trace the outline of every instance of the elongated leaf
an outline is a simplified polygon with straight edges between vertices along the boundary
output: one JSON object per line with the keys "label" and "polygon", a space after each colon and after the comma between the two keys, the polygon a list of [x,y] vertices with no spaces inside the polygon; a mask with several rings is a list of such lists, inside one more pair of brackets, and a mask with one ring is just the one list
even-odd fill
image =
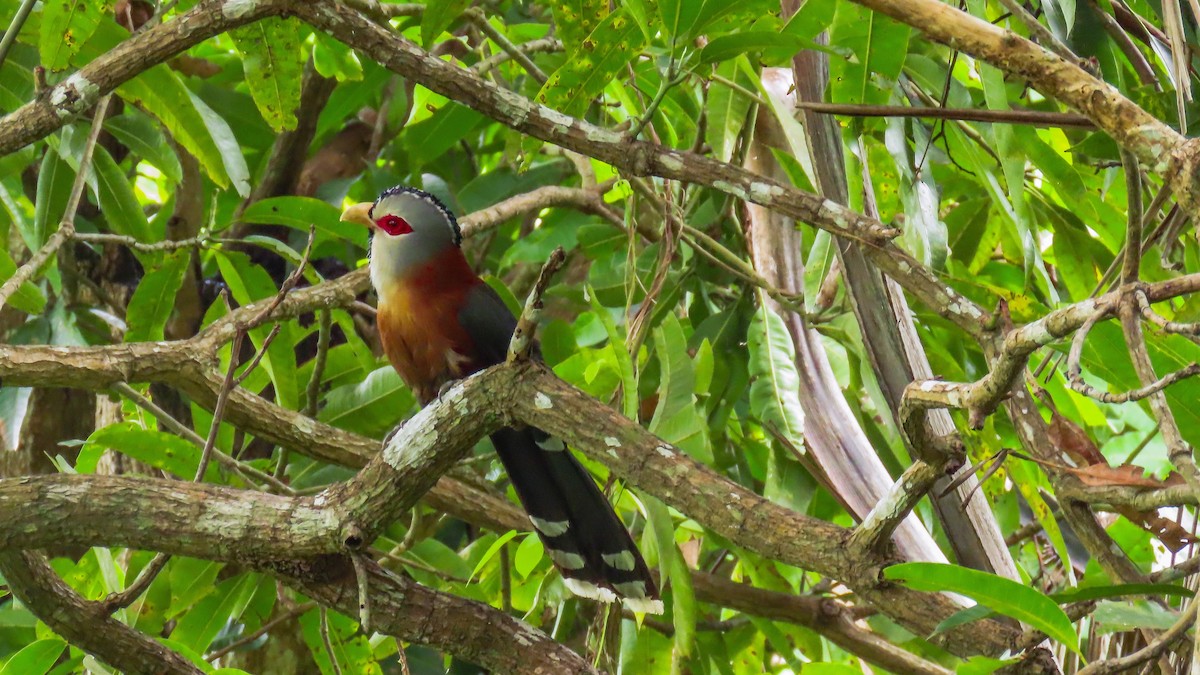
{"label": "elongated leaf", "polygon": [[52,231],[56,229],[64,214],[75,173],[63,158],[55,151],[49,149],[43,157],[39,170],[32,230],[20,232],[29,250],[36,250],[42,246]]}
{"label": "elongated leaf", "polygon": [[477,563],[469,576],[469,580],[473,580],[490,560],[499,552],[501,548],[515,537],[519,532],[515,530],[510,530],[497,538],[489,547]]}
{"label": "elongated leaf", "polygon": [[111,21],[112,3],[107,0],[57,0],[43,4],[42,22],[39,48],[43,65],[51,71],[60,71],[67,67],[72,56],[77,53],[88,40],[101,22]]}
{"label": "elongated leaf", "polygon": [[622,389],[622,407],[623,413],[628,419],[636,420],[638,407],[637,392],[637,382],[632,359],[627,350],[624,333],[619,329],[606,308],[601,305],[596,297],[594,289],[589,286],[586,293],[594,313],[603,326],[608,337],[611,349],[617,363]]}
{"label": "elongated leaf", "polygon": [[766,424],[770,425],[800,451],[804,450],[804,413],[799,400],[799,376],[796,370],[794,345],[786,326],[779,316],[760,302],[760,307],[753,317],[748,332],[751,377],[750,402],[751,411]]}
{"label": "elongated leaf", "polygon": [[211,139],[218,149],[225,172],[233,186],[240,196],[244,197],[250,194],[249,173],[240,145],[226,121],[199,98],[189,90],[188,94],[192,104],[203,121]]}
{"label": "elongated leaf", "polygon": [[147,272],[135,290],[129,302],[126,314],[127,329],[125,337],[126,342],[163,340],[164,329],[174,307],[176,295],[181,287],[185,273],[190,262],[190,254],[186,251],[176,251],[164,257],[163,263]]}
{"label": "elongated leaf", "polygon": [[286,196],[263,199],[253,203],[242,213],[242,220],[247,223],[285,225],[307,234],[310,225],[315,226],[318,237],[326,237],[350,242],[361,248],[367,247],[368,229],[358,225],[340,221],[340,213],[338,209],[326,202],[314,198]]}
{"label": "elongated leaf", "polygon": [[570,115],[579,116],[591,102],[646,45],[648,41],[641,29],[623,7],[609,14],[550,77],[537,95],[537,101]]}
{"label": "elongated leaf", "polygon": [[1123,602],[1105,601],[1098,604],[1093,616],[1098,625],[1098,631],[1102,634],[1140,629],[1164,630],[1172,626],[1179,618],[1179,614],[1148,601],[1141,600],[1132,602]]}
{"label": "elongated leaf", "polygon": [[470,4],[470,0],[439,0],[427,4],[421,22],[421,38],[423,46],[428,47],[432,46],[433,42],[466,8]]}
{"label": "elongated leaf", "polygon": [[105,122],[105,129],[144,160],[155,166],[165,176],[176,184],[182,180],[182,169],[179,160],[159,128],[147,116],[128,110],[126,114],[108,118]]}
{"label": "elongated leaf", "polygon": [[832,100],[839,102],[886,104],[890,97],[886,82],[880,87],[873,79],[873,75],[881,75],[888,81],[893,81],[898,77],[908,51],[910,28],[882,15],[852,3],[838,3],[830,38],[830,43],[852,50],[856,59],[832,59],[830,63],[830,86]]}
{"label": "elongated leaf", "polygon": [[[214,140],[209,121],[198,110],[191,92],[168,66],[161,64],[143,71],[136,77],[121,84],[116,92],[129,102],[139,104],[162,123],[171,137],[198,159],[206,174],[220,187],[229,187],[231,175],[226,168],[226,161],[222,154],[224,149]],[[113,48],[130,34],[112,21],[100,21],[95,34],[72,61],[73,65],[80,65]],[[236,141],[229,150],[238,156],[229,160],[235,167],[239,161],[242,169],[239,176],[243,182],[248,178],[248,171]]]}
{"label": "elongated leaf", "polygon": [[276,132],[295,129],[297,122],[295,112],[299,105],[303,67],[300,51],[302,25],[297,19],[268,17],[231,31],[230,35],[241,55],[247,85],[262,116]]}
{"label": "elongated leaf", "polygon": [[1060,604],[1079,602],[1088,600],[1101,599],[1129,596],[1156,596],[1161,595],[1190,598],[1195,596],[1195,592],[1185,587],[1171,584],[1156,584],[1152,583],[1136,584],[1120,584],[1108,586],[1099,586],[1076,588],[1053,594],[1050,597]]}
{"label": "elongated leaf", "polygon": [[156,238],[129,181],[116,163],[104,148],[97,144],[93,156],[93,166],[97,180],[97,190],[99,202],[109,228],[115,233],[130,236],[142,242],[153,243]]}
{"label": "elongated leaf", "polygon": [[751,100],[748,94],[753,92],[754,83],[736,63],[732,61],[718,65],[717,73],[726,80],[742,87],[741,91],[718,81],[711,84],[708,93],[706,140],[712,149],[713,156],[722,161],[729,161],[738,145],[738,139],[745,127]]}
{"label": "elongated leaf", "polygon": [[172,633],[172,639],[189,648],[198,652],[204,652],[224,626],[229,622],[238,620],[256,591],[260,577],[256,574],[250,573],[222,582],[214,592],[198,603],[183,616]]}
{"label": "elongated leaf", "polygon": [[702,63],[710,63],[732,59],[738,55],[778,48],[793,51],[804,49],[813,49],[819,46],[810,39],[774,31],[752,30],[716,37],[701,50],[700,59]]}
{"label": "elongated leaf", "polygon": [[362,382],[335,388],[327,395],[325,405],[317,416],[320,420],[329,424],[374,437],[379,437],[402,421],[404,413],[413,407],[415,400],[411,392],[401,380],[392,367],[384,366],[369,373]]}
{"label": "elongated leaf", "polygon": [[67,645],[62,639],[56,637],[38,640],[27,645],[11,657],[0,670],[0,675],[38,675],[49,672]]}
{"label": "elongated leaf", "polygon": [[987,606],[999,613],[1015,618],[1043,632],[1048,636],[1064,644],[1074,651],[1079,652],[1078,637],[1070,620],[1054,601],[1030,587],[999,576],[951,564],[917,562],[894,565],[884,568],[884,578],[902,583],[907,587],[922,591],[958,593]]}

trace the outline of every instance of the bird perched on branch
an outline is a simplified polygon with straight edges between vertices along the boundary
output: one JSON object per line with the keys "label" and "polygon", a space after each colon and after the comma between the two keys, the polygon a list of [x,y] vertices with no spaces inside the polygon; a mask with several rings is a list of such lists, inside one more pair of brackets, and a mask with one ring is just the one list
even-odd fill
{"label": "bird perched on branch", "polygon": [[[517,321],[499,296],[473,272],[460,248],[461,232],[451,211],[431,194],[413,188],[397,187],[385,191],[374,203],[360,203],[346,209],[341,219],[371,227],[370,276],[378,297],[377,325],[384,351],[398,373],[424,406],[436,398],[443,385],[504,361]],[[491,435],[492,442],[534,527],[568,588],[578,595],[608,602],[621,598],[630,609],[661,614],[662,606],[655,583],[629,534],[593,480],[561,440],[534,428],[505,428]]]}

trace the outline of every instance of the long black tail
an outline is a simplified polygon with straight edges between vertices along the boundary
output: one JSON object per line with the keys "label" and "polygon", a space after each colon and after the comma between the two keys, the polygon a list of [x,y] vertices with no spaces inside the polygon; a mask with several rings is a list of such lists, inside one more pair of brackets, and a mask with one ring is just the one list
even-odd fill
{"label": "long black tail", "polygon": [[549,555],[562,575],[567,587],[578,595],[610,602],[620,597],[630,609],[657,614],[663,612],[658,590],[641,555],[628,532],[592,478],[561,441],[533,428],[520,430],[504,429],[492,435],[492,441],[520,499]]}

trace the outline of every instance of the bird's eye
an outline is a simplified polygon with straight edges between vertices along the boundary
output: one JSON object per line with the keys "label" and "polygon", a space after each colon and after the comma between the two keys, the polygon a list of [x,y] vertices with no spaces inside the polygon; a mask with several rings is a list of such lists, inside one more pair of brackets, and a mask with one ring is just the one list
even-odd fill
{"label": "bird's eye", "polygon": [[376,221],[377,226],[390,235],[395,236],[411,233],[413,229],[406,220],[393,214],[388,214]]}

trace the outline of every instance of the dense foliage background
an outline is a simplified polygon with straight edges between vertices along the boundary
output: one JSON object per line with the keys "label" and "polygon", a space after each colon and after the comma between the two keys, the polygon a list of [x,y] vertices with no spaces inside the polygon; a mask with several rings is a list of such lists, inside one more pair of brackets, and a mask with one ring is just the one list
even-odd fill
{"label": "dense foliage background", "polygon": [[[1197,492],[1189,445],[1200,439],[1195,336],[1197,250],[1183,143],[1191,102],[1197,6],[1172,0],[897,2],[654,0],[356,2],[0,0],[0,16],[15,17],[0,55],[0,276],[0,448],[0,569],[11,587],[0,598],[0,673],[139,671],[154,661],[154,641],[184,658],[168,672],[465,672],[532,669],[558,652],[494,617],[509,614],[584,657],[572,667],[631,673],[960,672],[1125,666],[1189,670]],[[483,603],[479,632],[416,616],[400,592],[402,628],[359,627],[352,574],[340,601],[311,591],[251,546],[221,540],[267,509],[204,511],[206,491],[179,502],[179,524],[216,517],[210,540],[181,535],[125,548],[153,523],[113,524],[121,494],[139,504],[189,480],[305,500],[354,475],[417,403],[381,355],[364,274],[367,232],[338,220],[341,208],[401,183],[436,193],[463,219],[468,258],[518,313],[544,261],[560,246],[568,260],[547,291],[540,347],[555,375],[667,442],[660,449],[578,444],[664,583],[667,614],[644,617],[571,597],[520,514],[486,440],[370,545],[367,558],[433,591]],[[43,549],[67,587],[46,590],[68,606],[26,595],[43,559],[22,549]],[[756,522],[735,501],[753,492],[777,505]],[[905,591],[953,591],[985,606],[964,615],[950,598]],[[945,474],[964,464],[983,478],[954,486]],[[134,475],[140,483],[89,482],[69,475]],[[890,547],[879,544],[926,491]],[[33,522],[64,534],[38,541]],[[999,27],[1035,39],[1004,41]],[[574,419],[583,435],[599,417]]]}

